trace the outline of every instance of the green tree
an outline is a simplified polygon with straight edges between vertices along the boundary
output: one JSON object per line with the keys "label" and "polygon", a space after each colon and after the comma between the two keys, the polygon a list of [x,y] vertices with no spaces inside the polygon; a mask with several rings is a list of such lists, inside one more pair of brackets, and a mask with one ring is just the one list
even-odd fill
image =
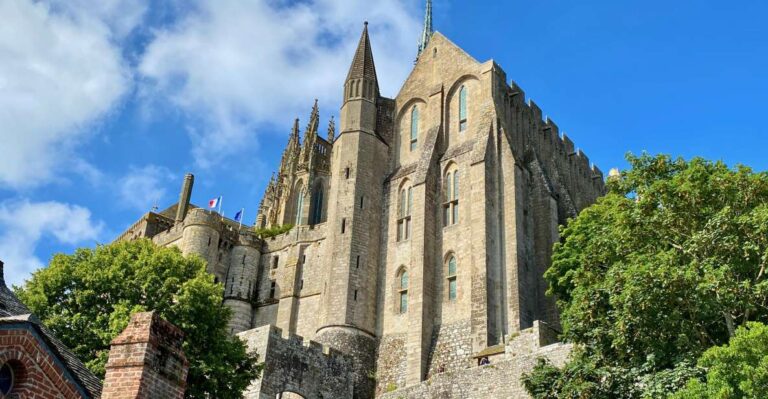
{"label": "green tree", "polygon": [[683,390],[670,397],[674,399],[735,399],[750,398],[759,399],[768,397],[768,326],[755,322],[751,322],[746,325],[738,328],[735,335],[727,345],[710,348],[702,355],[699,361],[699,366],[707,370],[705,379],[691,379]]}
{"label": "green tree", "polygon": [[258,376],[261,368],[257,363],[256,355],[247,353],[244,343],[228,334],[227,326],[231,311],[222,304],[223,289],[205,269],[205,262],[198,257],[184,257],[177,248],[161,248],[145,239],[128,242],[120,242],[91,249],[79,249],[72,255],[57,254],[48,267],[37,271],[23,288],[16,288],[17,295],[37,316],[99,376],[103,376],[111,341],[127,326],[132,313],[153,310],[185,332],[184,350],[190,365],[186,398],[238,398],[254,377]]}
{"label": "green tree", "polygon": [[[538,398],[552,397],[569,398],[661,397],[675,390],[691,377],[702,371],[694,365],[698,357],[709,347],[726,343],[736,327],[752,320],[765,321],[768,316],[768,283],[764,277],[768,256],[768,173],[753,173],[748,167],[728,168],[725,164],[696,158],[688,162],[662,155],[653,157],[645,154],[639,157],[627,156],[632,168],[608,182],[608,194],[561,229],[561,242],[555,245],[552,266],[545,274],[560,309],[565,339],[578,345],[570,364],[557,372],[554,396],[532,394]],[[541,381],[540,377],[554,372],[541,364],[528,379],[532,382]]]}

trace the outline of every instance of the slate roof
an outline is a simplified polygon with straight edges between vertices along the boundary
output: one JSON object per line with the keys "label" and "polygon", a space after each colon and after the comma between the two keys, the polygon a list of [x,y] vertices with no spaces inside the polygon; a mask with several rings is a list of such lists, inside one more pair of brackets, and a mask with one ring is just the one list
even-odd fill
{"label": "slate roof", "polygon": [[368,33],[367,23],[366,21],[354,58],[347,76],[346,82],[352,79],[358,79],[362,78],[376,82],[377,91],[378,93],[378,86],[376,73],[371,46]]}
{"label": "slate roof", "polygon": [[92,373],[77,357],[72,351],[68,348],[47,328],[31,312],[13,293],[5,284],[2,261],[0,261],[0,324],[28,323],[35,329],[58,358],[66,367],[79,385],[86,391],[90,398],[100,398],[102,389],[101,380]]}

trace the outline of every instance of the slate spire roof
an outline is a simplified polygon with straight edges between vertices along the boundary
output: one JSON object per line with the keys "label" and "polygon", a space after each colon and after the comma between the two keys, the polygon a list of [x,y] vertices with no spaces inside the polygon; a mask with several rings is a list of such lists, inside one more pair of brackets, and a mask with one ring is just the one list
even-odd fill
{"label": "slate spire roof", "polygon": [[372,50],[368,33],[368,22],[365,22],[363,31],[352,63],[347,76],[346,81],[361,79],[372,81],[375,82],[376,92],[378,92],[378,85]]}

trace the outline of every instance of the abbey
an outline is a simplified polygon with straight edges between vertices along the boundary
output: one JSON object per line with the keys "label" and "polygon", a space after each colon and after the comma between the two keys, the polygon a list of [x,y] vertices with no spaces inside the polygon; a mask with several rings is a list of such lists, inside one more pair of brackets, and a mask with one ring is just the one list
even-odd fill
{"label": "abbey", "polygon": [[[266,189],[255,226],[241,229],[236,222],[189,204],[194,177],[187,175],[178,203],[165,211],[147,214],[119,238],[149,237],[160,245],[177,245],[185,254],[196,254],[207,260],[209,269],[225,287],[224,303],[234,311],[231,329],[256,349],[267,365],[262,379],[256,380],[246,396],[264,398],[290,393],[306,397],[370,397],[473,396],[449,387],[458,379],[480,381],[478,362],[498,364],[499,384],[505,384],[503,370],[522,367],[515,358],[541,350],[563,353],[555,337],[559,328],[557,311],[542,276],[549,265],[552,245],[558,238],[558,228],[604,192],[604,176],[557,126],[531,101],[494,61],[479,62],[432,28],[430,6],[416,65],[394,99],[381,96],[368,27],[364,28],[343,87],[338,88],[343,100],[337,128],[332,120],[325,136],[321,136],[317,101],[303,133],[295,120],[278,170]],[[257,232],[288,225],[294,226],[285,233],[269,238]],[[503,387],[484,392],[490,397],[517,395]]]}

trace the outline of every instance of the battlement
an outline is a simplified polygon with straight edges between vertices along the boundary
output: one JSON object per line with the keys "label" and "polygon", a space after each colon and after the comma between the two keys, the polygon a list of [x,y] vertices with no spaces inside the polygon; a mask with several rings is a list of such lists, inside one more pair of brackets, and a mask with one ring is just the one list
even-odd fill
{"label": "battlement", "polygon": [[249,350],[255,350],[267,364],[261,379],[255,380],[250,390],[257,390],[263,395],[275,395],[286,390],[298,393],[306,397],[315,397],[319,392],[324,397],[352,397],[353,381],[353,362],[350,357],[319,343],[291,333],[287,333],[272,324],[243,332],[237,335],[247,344]]}
{"label": "battlement", "polygon": [[540,107],[531,99],[527,99],[524,92],[513,80],[506,87],[504,107],[498,111],[506,117],[507,128],[511,129],[513,139],[521,153],[527,149],[532,148],[536,154],[541,165],[550,175],[556,170],[555,175],[560,176],[560,182],[572,193],[578,193],[577,198],[573,199],[575,207],[572,211],[577,211],[593,201],[604,192],[604,176],[602,171],[592,163],[584,151],[577,147],[569,136],[559,128],[553,119],[544,115]]}
{"label": "battlement", "polygon": [[311,354],[316,355],[320,355],[328,357],[339,357],[346,358],[346,355],[339,351],[331,347],[294,333],[287,333],[282,329],[273,325],[268,325],[252,330],[267,330],[271,340],[278,340],[284,344],[291,346],[297,349],[301,347],[306,349]]}

